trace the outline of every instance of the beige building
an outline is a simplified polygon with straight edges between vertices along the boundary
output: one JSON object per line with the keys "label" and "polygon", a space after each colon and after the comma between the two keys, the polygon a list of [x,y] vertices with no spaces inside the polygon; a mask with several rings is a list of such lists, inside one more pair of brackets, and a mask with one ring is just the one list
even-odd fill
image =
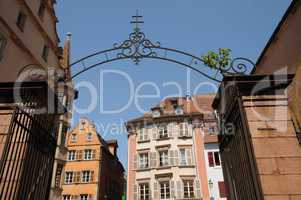
{"label": "beige building", "polygon": [[110,141],[105,141],[97,132],[94,123],[87,119],[82,118],[74,128],[68,132],[67,137],[66,145],[68,152],[66,160],[67,160],[64,171],[63,188],[63,193],[61,199],[66,200],[114,200],[120,199],[123,193],[124,181],[124,169],[117,156],[117,147],[118,149],[117,141],[112,140]]}
{"label": "beige building", "polygon": [[[128,121],[126,125],[128,132],[128,165],[127,188],[127,199],[135,200],[184,199],[195,199],[193,200],[208,199],[215,197],[221,199],[225,198],[224,193],[218,193],[224,190],[222,171],[218,149],[214,146],[213,150],[209,144],[217,144],[217,138],[215,134],[217,129],[212,110],[211,105],[214,95],[198,95],[191,97],[182,97],[168,98],[163,101],[141,117]],[[211,174],[208,178],[208,172],[212,172],[213,167],[221,175],[221,179]],[[211,188],[210,179],[214,182],[214,188]],[[217,181],[222,183],[218,185]],[[218,187],[223,187],[219,190]]]}
{"label": "beige building", "polygon": [[[48,87],[56,93],[60,101],[69,111],[74,97],[74,93],[72,83],[68,82],[66,85],[65,79],[70,77],[70,71],[68,70],[70,54],[70,34],[68,37],[64,50],[59,47],[59,39],[57,34],[56,25],[58,21],[55,14],[54,7],[56,2],[53,0],[2,0],[0,3],[0,82],[10,82],[9,87],[13,87],[13,82],[36,82],[27,84],[26,89],[32,91],[33,86],[40,88]],[[37,176],[44,175],[44,180],[51,180],[42,186],[49,188],[43,195],[49,196],[49,190],[51,185],[50,199],[56,199],[60,198],[61,188],[61,177],[66,151],[64,146],[65,134],[69,126],[69,120],[72,114],[68,112],[60,117],[56,116],[54,124],[59,126],[53,126],[55,133],[55,139],[57,146],[54,154],[48,155],[52,160],[55,156],[55,161],[51,160],[46,164],[52,167],[46,168],[41,165],[41,172]],[[14,134],[14,130],[10,130],[7,126],[14,123],[13,112],[14,108],[10,111],[5,111],[2,117],[7,119],[1,125],[5,131],[1,131],[1,140],[2,150],[9,151],[4,147],[10,134]],[[3,178],[1,173],[1,199],[7,197],[4,195],[10,195],[5,190],[3,182],[9,182]],[[11,103],[8,105],[13,105],[10,100],[6,99],[0,103]],[[41,190],[41,188],[34,186],[29,190]],[[22,121],[24,127],[30,120]],[[47,175],[53,173],[52,179],[45,175],[44,171]],[[7,110],[7,104],[3,104],[3,109]],[[34,184],[39,184],[40,178],[38,178]],[[13,156],[7,153],[2,159],[6,159],[5,156]],[[66,110],[60,110],[61,115]],[[38,82],[47,82],[46,86],[42,83]],[[28,166],[32,163],[28,160]],[[53,112],[51,108],[47,111]],[[11,169],[18,171],[18,168]],[[3,163],[0,167],[5,167]],[[34,173],[31,178],[35,178]],[[31,185],[30,180],[27,185]],[[23,191],[24,194],[26,198],[26,192]],[[31,191],[31,196],[35,192]],[[11,92],[7,91],[8,96]],[[50,96],[45,95],[46,98]]]}

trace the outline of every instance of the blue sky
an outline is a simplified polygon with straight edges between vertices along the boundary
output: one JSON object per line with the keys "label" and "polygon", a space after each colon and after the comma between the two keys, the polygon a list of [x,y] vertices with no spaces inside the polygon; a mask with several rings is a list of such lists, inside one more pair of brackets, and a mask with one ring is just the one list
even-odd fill
{"label": "blue sky", "polygon": [[[59,21],[58,29],[61,40],[63,41],[67,32],[72,32],[72,61],[97,51],[112,48],[115,42],[121,42],[127,39],[133,27],[129,22],[138,8],[143,15],[145,23],[142,28],[148,38],[154,41],[160,41],[162,46],[174,48],[189,52],[195,55],[199,56],[210,50],[215,50],[221,47],[232,49],[232,57],[247,57],[255,62],[257,59],[291,1],[287,0],[243,0],[233,0],[229,1],[223,0],[216,1],[208,0],[154,0],[150,1],[142,0],[112,0],[108,1],[102,0],[64,0],[57,3],[56,10]],[[119,70],[129,75],[133,81],[135,92],[141,86],[139,93],[148,95],[155,94],[155,89],[149,85],[143,87],[140,85],[146,81],[157,85],[160,90],[160,97],[139,101],[139,105],[145,110],[156,104],[163,98],[176,93],[177,89],[172,85],[165,85],[170,81],[177,82],[183,89],[183,95],[191,95],[198,84],[208,80],[191,71],[191,81],[187,81],[187,70],[173,64],[154,60],[145,60],[137,67],[132,62],[126,61],[111,63],[89,71],[76,78],[74,82],[88,81],[94,85],[97,90],[97,95],[90,95],[87,89],[79,88],[79,99],[74,103],[78,108],[86,108],[92,98],[96,99],[98,106],[92,112],[82,115],[74,112],[74,123],[78,120],[80,116],[86,116],[98,124],[100,132],[105,139],[118,138],[120,159],[127,168],[127,138],[125,130],[121,128],[124,121],[142,115],[132,101],[130,106],[122,112],[114,114],[105,114],[100,111],[103,104],[105,110],[123,107],[129,100],[129,83],[125,78],[115,74],[107,74],[103,79],[103,85],[101,85],[100,74],[102,69]],[[200,87],[196,92],[200,93],[215,92],[211,87]],[[118,128],[113,124],[118,124]]]}

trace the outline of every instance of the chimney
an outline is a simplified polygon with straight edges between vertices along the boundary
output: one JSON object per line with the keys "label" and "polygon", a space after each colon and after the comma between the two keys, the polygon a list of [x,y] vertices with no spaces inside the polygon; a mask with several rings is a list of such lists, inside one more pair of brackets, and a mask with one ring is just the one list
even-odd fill
{"label": "chimney", "polygon": [[117,140],[108,140],[107,142],[108,148],[110,152],[113,156],[117,156],[117,152],[118,144]]}

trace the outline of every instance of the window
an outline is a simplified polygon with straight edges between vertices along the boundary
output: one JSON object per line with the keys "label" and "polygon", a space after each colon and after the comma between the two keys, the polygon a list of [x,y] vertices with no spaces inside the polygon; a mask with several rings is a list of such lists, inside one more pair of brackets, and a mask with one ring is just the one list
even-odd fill
{"label": "window", "polygon": [[180,126],[180,131],[179,136],[182,137],[188,137],[189,135],[188,124],[186,123],[181,123]]}
{"label": "window", "polygon": [[71,141],[72,143],[76,143],[77,141],[77,135],[76,134],[72,134],[71,137]]}
{"label": "window", "polygon": [[208,128],[208,132],[210,135],[214,135],[216,133],[215,129],[216,128],[212,126]]}
{"label": "window", "polygon": [[182,115],[184,113],[183,108],[182,106],[177,106],[175,110],[175,114],[178,115]]}
{"label": "window", "polygon": [[86,137],[87,141],[92,141],[92,136],[93,136],[91,132],[87,133]]}
{"label": "window", "polygon": [[42,52],[42,58],[45,59],[43,60],[47,62],[48,58],[49,51],[49,47],[45,45],[44,46]]}
{"label": "window", "polygon": [[81,194],[80,196],[80,200],[88,200],[88,194]]}
{"label": "window", "polygon": [[160,161],[159,159],[160,163],[159,161],[160,166],[168,166],[169,165],[168,154],[168,150],[163,150],[165,151],[160,151],[159,153],[159,157]]}
{"label": "window", "polygon": [[45,16],[44,15],[46,8],[46,4],[45,0],[40,0],[40,4],[38,12],[38,15],[41,19]]}
{"label": "window", "polygon": [[70,150],[72,151],[68,151],[67,158],[68,161],[74,161],[76,158],[76,151],[74,150]]}
{"label": "window", "polygon": [[20,30],[23,32],[24,30],[25,25],[27,16],[26,15],[24,12],[20,11],[17,18],[17,22],[16,23]]}
{"label": "window", "polygon": [[187,159],[186,149],[180,149],[180,165],[184,165],[184,166],[188,164]]}
{"label": "window", "polygon": [[224,182],[218,182],[219,191],[221,199],[222,198],[227,198],[227,194]]}
{"label": "window", "polygon": [[71,200],[71,195],[63,195],[63,200]]}
{"label": "window", "polygon": [[3,35],[2,36],[0,32],[0,60],[1,62],[4,52],[4,50],[6,46],[7,41],[6,39]]}
{"label": "window", "polygon": [[87,183],[91,181],[91,171],[83,171],[82,174],[81,182],[83,183]]}
{"label": "window", "polygon": [[183,181],[184,191],[184,198],[194,198],[194,187],[193,180],[185,180]]}
{"label": "window", "polygon": [[161,199],[169,199],[170,197],[170,185],[168,181],[164,181],[166,182],[160,182],[160,195]]}
{"label": "window", "polygon": [[148,141],[149,140],[148,133],[148,129],[146,128],[142,128],[138,130],[139,141]]}
{"label": "window", "polygon": [[149,162],[148,153],[143,153],[139,154],[139,168],[143,169],[148,168],[149,164]]}
{"label": "window", "polygon": [[221,165],[219,152],[208,152],[208,157],[209,167],[214,167],[219,166]]}
{"label": "window", "polygon": [[73,172],[66,172],[65,181],[66,184],[71,184],[73,181]]}
{"label": "window", "polygon": [[84,151],[84,160],[92,160],[92,155],[93,153],[91,149],[87,149],[85,150]]}
{"label": "window", "polygon": [[155,117],[153,118],[160,117],[161,114],[160,111],[156,110],[152,112],[152,116]]}
{"label": "window", "polygon": [[150,195],[149,184],[147,183],[143,183],[139,184],[139,200],[148,200],[150,199]]}
{"label": "window", "polygon": [[167,125],[162,125],[164,126],[160,126],[159,129],[159,138],[168,138],[168,132]]}

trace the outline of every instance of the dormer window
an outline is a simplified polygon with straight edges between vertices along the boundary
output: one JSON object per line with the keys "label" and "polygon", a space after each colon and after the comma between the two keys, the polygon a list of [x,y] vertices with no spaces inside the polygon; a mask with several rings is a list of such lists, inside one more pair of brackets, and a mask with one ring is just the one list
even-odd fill
{"label": "dormer window", "polygon": [[177,106],[175,109],[175,114],[178,115],[182,115],[184,113],[183,108],[182,106]]}
{"label": "dormer window", "polygon": [[87,133],[86,137],[87,141],[92,141],[92,138],[93,136],[91,132]]}
{"label": "dormer window", "polygon": [[161,114],[159,110],[156,110],[152,111],[152,115],[155,119],[155,117],[160,117]]}
{"label": "dormer window", "polygon": [[71,137],[71,141],[72,143],[76,143],[77,141],[77,135],[76,134],[72,134]]}

